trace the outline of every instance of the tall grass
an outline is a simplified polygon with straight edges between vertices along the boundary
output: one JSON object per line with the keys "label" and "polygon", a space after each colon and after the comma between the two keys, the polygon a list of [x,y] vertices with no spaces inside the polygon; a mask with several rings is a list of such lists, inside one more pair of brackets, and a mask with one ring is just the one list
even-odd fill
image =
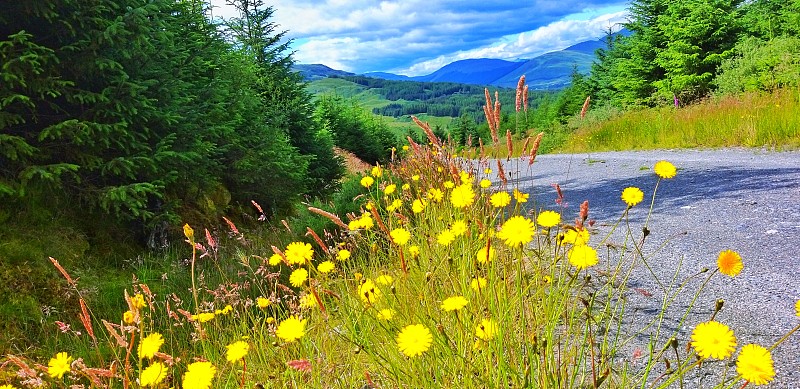
{"label": "tall grass", "polygon": [[762,147],[770,149],[800,148],[800,117],[796,114],[800,109],[800,89],[786,89],[769,94],[753,93],[737,96],[726,96],[714,98],[702,103],[683,108],[663,107],[638,110],[622,113],[609,119],[581,124],[576,132],[559,151],[567,152],[600,151],[703,147],[708,148],[737,146],[742,147]]}

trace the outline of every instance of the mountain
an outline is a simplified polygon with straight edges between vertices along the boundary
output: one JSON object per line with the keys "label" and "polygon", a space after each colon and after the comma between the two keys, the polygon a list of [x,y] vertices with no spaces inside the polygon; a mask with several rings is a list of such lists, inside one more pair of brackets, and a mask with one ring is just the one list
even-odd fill
{"label": "mountain", "polygon": [[521,62],[513,62],[497,59],[468,59],[454,62],[446,65],[433,73],[423,76],[411,77],[411,80],[426,82],[448,82],[463,83],[481,85],[493,85],[493,82],[517,68],[523,63]]}
{"label": "mountain", "polygon": [[368,72],[361,75],[368,77],[377,78],[388,80],[411,80],[411,77],[403,75],[399,75],[391,73],[383,72]]}
{"label": "mountain", "polygon": [[311,81],[334,76],[352,76],[356,74],[347,72],[330,68],[330,67],[320,64],[294,64],[291,70],[301,73],[306,81]]}
{"label": "mountain", "polygon": [[589,73],[592,63],[595,59],[594,55],[577,51],[564,50],[556,52],[548,53],[534,58],[527,61],[512,71],[493,81],[490,85],[495,86],[515,88],[521,75],[525,75],[529,89],[538,90],[546,90],[561,89],[570,85],[572,73],[574,69],[583,74]]}

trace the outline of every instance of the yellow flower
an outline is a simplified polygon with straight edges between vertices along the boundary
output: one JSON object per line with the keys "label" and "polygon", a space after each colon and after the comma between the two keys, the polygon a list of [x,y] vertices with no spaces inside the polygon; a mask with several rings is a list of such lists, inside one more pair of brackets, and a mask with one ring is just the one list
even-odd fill
{"label": "yellow flower", "polygon": [[444,182],[443,186],[447,189],[451,189],[456,186],[455,185],[453,182],[448,180],[449,181]]}
{"label": "yellow flower", "polygon": [[217,369],[210,363],[212,362],[202,361],[200,362],[195,362],[189,365],[183,379],[183,389],[206,389],[210,388]]}
{"label": "yellow flower", "polygon": [[406,183],[402,185],[402,189],[403,191],[407,191],[411,188],[410,184]]}
{"label": "yellow flower", "polygon": [[721,323],[714,321],[709,321],[697,325],[693,331],[691,337],[692,341],[691,344],[695,349],[698,355],[703,358],[714,358],[722,360],[729,357],[733,352],[736,346],[736,339],[732,330],[727,326]]}
{"label": "yellow flower", "polygon": [[492,173],[492,169],[490,168],[485,168],[483,173],[488,175]]}
{"label": "yellow flower", "polygon": [[490,202],[493,207],[497,208],[501,208],[506,206],[510,204],[511,200],[511,196],[507,192],[503,191],[504,192],[497,192],[490,196]]}
{"label": "yellow flower", "polygon": [[376,166],[371,169],[371,175],[374,177],[379,178],[377,177],[382,177],[383,173],[383,169],[379,166]]}
{"label": "yellow flower", "polygon": [[376,278],[376,282],[379,284],[386,285],[391,285],[393,282],[393,277],[389,275],[382,275]]}
{"label": "yellow flower", "polygon": [[420,253],[420,249],[419,246],[414,245],[409,247],[409,254],[414,258],[418,257]]}
{"label": "yellow flower", "polygon": [[524,193],[516,189],[514,189],[513,192],[513,196],[515,200],[519,203],[524,203],[528,201],[529,195],[530,194]]}
{"label": "yellow flower", "polygon": [[143,388],[148,386],[155,387],[160,383],[166,378],[168,372],[167,368],[163,363],[159,362],[155,362],[142,371],[140,379],[140,383]]}
{"label": "yellow flower", "polygon": [[642,201],[644,196],[643,192],[639,188],[633,187],[628,187],[623,190],[621,195],[621,199],[629,206],[627,207],[632,207],[636,205]]}
{"label": "yellow flower", "polygon": [[445,311],[455,311],[459,310],[463,308],[468,304],[468,300],[462,296],[454,296],[446,299],[442,301],[440,308]]}
{"label": "yellow flower", "polygon": [[733,277],[739,274],[743,268],[742,257],[736,252],[731,250],[727,250],[721,252],[718,257],[717,262],[720,272],[726,275]]}
{"label": "yellow flower", "polygon": [[412,178],[412,181],[419,181],[420,179],[420,175],[414,175],[410,178]]}
{"label": "yellow flower", "polygon": [[295,316],[291,316],[279,324],[276,330],[276,336],[281,339],[287,342],[292,342],[297,340],[304,336],[307,319],[300,320]]}
{"label": "yellow flower", "polygon": [[289,283],[296,288],[303,286],[303,284],[308,278],[308,270],[302,268],[294,270],[289,276]]}
{"label": "yellow flower", "polygon": [[547,228],[555,227],[560,223],[561,215],[556,212],[547,210],[549,211],[541,211],[537,217],[537,223],[541,226]]}
{"label": "yellow flower", "polygon": [[335,268],[335,264],[333,262],[329,261],[324,261],[318,265],[317,270],[321,273],[325,274],[330,272]]}
{"label": "yellow flower", "polygon": [[795,305],[796,312],[796,316],[799,317],[800,317],[800,300],[798,300]]}
{"label": "yellow flower", "polygon": [[576,246],[583,245],[587,244],[589,240],[589,234],[587,229],[583,228],[579,230],[572,228],[568,228],[561,236],[564,243],[572,244]]}
{"label": "yellow flower", "polygon": [[496,256],[496,249],[488,247],[484,247],[477,251],[476,258],[478,263],[485,263],[493,261]]}
{"label": "yellow flower", "polygon": [[481,188],[485,188],[484,189],[491,187],[492,183],[490,180],[486,179],[482,179],[479,184]]}
{"label": "yellow flower", "polygon": [[394,316],[395,313],[394,310],[386,308],[387,309],[381,309],[376,315],[379,320],[387,321],[391,320]]}
{"label": "yellow flower", "polygon": [[50,377],[55,378],[61,379],[65,373],[70,372],[73,358],[65,352],[59,352],[55,357],[50,359],[48,365],[48,373]]}
{"label": "yellow flower", "polygon": [[164,339],[160,333],[153,333],[142,339],[138,347],[138,355],[140,359],[145,359],[143,358],[152,359],[155,355],[155,354],[164,343]]}
{"label": "yellow flower", "polygon": [[663,160],[658,162],[654,165],[654,173],[661,178],[668,179],[672,178],[676,176],[676,167],[671,163],[667,161]]}
{"label": "yellow flower", "polygon": [[461,183],[465,184],[468,183],[472,183],[473,179],[473,178],[470,174],[465,171],[461,171],[459,174],[459,176]]}
{"label": "yellow flower", "polygon": [[369,176],[364,176],[360,181],[360,183],[363,187],[368,188],[374,184],[374,180],[373,178]]}
{"label": "yellow flower", "polygon": [[337,253],[337,259],[340,261],[344,261],[350,258],[351,257],[351,253],[349,250],[345,249],[340,249]]}
{"label": "yellow flower", "polygon": [[271,305],[271,301],[268,299],[264,297],[258,297],[256,301],[257,305],[260,309],[264,309],[270,306]]}
{"label": "yellow flower", "polygon": [[214,313],[210,312],[203,312],[205,313],[201,313],[194,315],[192,315],[192,319],[201,323],[204,323],[214,319],[215,315]]}
{"label": "yellow flower", "polygon": [[460,220],[452,223],[450,230],[456,236],[460,236],[467,232],[468,228],[466,222],[462,220]]}
{"label": "yellow flower", "polygon": [[225,306],[221,312],[224,315],[226,315],[232,312],[233,310],[232,306],[228,304],[228,305]]}
{"label": "yellow flower", "polygon": [[129,310],[123,313],[123,322],[126,324],[131,325],[129,324],[134,324],[135,316],[133,312]]}
{"label": "yellow flower", "polygon": [[497,335],[498,331],[498,327],[497,323],[490,319],[483,319],[480,324],[476,328],[476,336],[480,339],[486,341],[493,339]]}
{"label": "yellow flower", "polygon": [[138,310],[143,308],[146,307],[146,303],[142,294],[135,294],[131,299],[131,304],[134,308]]}
{"label": "yellow flower", "polygon": [[596,265],[598,262],[598,256],[595,249],[587,245],[578,245],[572,247],[568,254],[568,259],[570,263],[579,270],[581,270]]}
{"label": "yellow flower", "polygon": [[448,229],[444,229],[437,237],[437,242],[441,245],[447,246],[451,244],[455,239],[455,234],[450,230]]}
{"label": "yellow flower", "polygon": [[453,189],[450,195],[450,199],[453,207],[458,208],[462,208],[467,207],[473,204],[475,196],[475,194],[470,184],[463,184]]}
{"label": "yellow flower", "polygon": [[405,355],[409,357],[414,357],[420,355],[429,349],[433,340],[431,332],[422,324],[415,324],[413,325],[409,325],[402,329],[396,339],[399,350]]}
{"label": "yellow flower", "polygon": [[756,385],[763,385],[772,381],[775,375],[773,360],[769,350],[759,345],[749,344],[743,347],[737,360],[737,372],[747,381]]}
{"label": "yellow flower", "polygon": [[189,241],[192,244],[194,244],[194,231],[191,226],[188,223],[183,226],[183,231],[185,236]]}
{"label": "yellow flower", "polygon": [[408,243],[410,239],[411,235],[409,231],[401,227],[395,229],[390,232],[390,236],[393,242],[398,245],[402,246]]}
{"label": "yellow flower", "polygon": [[422,212],[424,209],[426,204],[423,200],[419,199],[415,199],[412,204],[412,209],[413,213],[417,214]]}
{"label": "yellow flower", "polygon": [[283,262],[283,258],[278,254],[276,253],[271,256],[270,257],[268,261],[269,265],[274,266],[276,266]]}
{"label": "yellow flower", "polygon": [[318,302],[316,298],[313,294],[306,294],[301,297],[299,301],[299,304],[301,308],[309,309],[311,308],[315,308],[319,306]]}
{"label": "yellow flower", "polygon": [[392,212],[393,212],[403,207],[403,203],[401,199],[394,199],[387,207],[387,211]]}
{"label": "yellow flower", "polygon": [[231,363],[235,363],[243,359],[247,354],[249,350],[249,344],[243,341],[238,341],[227,346],[226,356],[227,361]]}
{"label": "yellow flower", "polygon": [[432,188],[428,190],[427,194],[428,198],[436,202],[440,202],[443,200],[444,196],[444,192],[437,188]]}
{"label": "yellow flower", "polygon": [[488,282],[486,278],[482,277],[476,277],[471,280],[471,287],[473,290],[478,291],[482,290],[486,288]]}
{"label": "yellow flower", "polygon": [[6,384],[4,385],[0,385],[0,389],[16,389],[15,387],[11,385]]}
{"label": "yellow flower", "polygon": [[505,221],[497,235],[497,237],[501,239],[509,246],[514,247],[529,243],[533,238],[535,231],[535,227],[533,221],[521,216],[514,216]]}
{"label": "yellow flower", "polygon": [[382,296],[382,292],[372,280],[367,279],[359,286],[359,295],[364,303],[373,304]]}
{"label": "yellow flower", "polygon": [[396,189],[396,185],[394,184],[389,184],[391,185],[387,185],[384,189],[384,193],[385,195],[389,195],[395,192]]}
{"label": "yellow flower", "polygon": [[307,243],[299,242],[291,242],[287,247],[284,253],[287,261],[290,265],[303,265],[310,261],[313,257],[314,251],[311,245]]}

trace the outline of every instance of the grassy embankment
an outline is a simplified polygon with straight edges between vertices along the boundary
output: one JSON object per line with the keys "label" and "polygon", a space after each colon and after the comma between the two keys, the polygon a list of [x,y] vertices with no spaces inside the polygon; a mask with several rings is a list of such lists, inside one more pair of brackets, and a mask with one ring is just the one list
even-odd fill
{"label": "grassy embankment", "polygon": [[[410,145],[398,161],[349,185],[357,213],[322,218],[329,226],[293,236],[276,230],[260,236],[232,231],[225,237],[206,238],[202,228],[186,229],[187,243],[165,257],[151,257],[129,265],[138,278],[115,298],[120,306],[111,316],[98,316],[90,303],[82,310],[84,295],[92,293],[92,280],[73,280],[66,268],[59,286],[80,320],[55,314],[41,325],[52,340],[35,352],[17,344],[18,357],[6,357],[0,383],[20,385],[21,374],[38,374],[57,385],[97,382],[114,387],[169,387],[179,382],[185,387],[259,387],[446,387],[457,381],[463,387],[665,387],[681,382],[700,367],[715,374],[707,386],[725,388],[774,379],[768,350],[779,346],[786,338],[764,345],[751,345],[744,334],[734,341],[728,327],[713,321],[681,324],[692,328],[694,343],[662,326],[667,303],[678,293],[700,293],[687,288],[689,281],[718,282],[739,272],[740,258],[732,251],[707,259],[712,270],[683,279],[652,279],[653,292],[664,305],[652,321],[633,323],[624,320],[628,280],[635,268],[646,269],[653,254],[642,248],[659,246],[640,233],[648,222],[628,224],[627,211],[607,223],[621,232],[617,241],[594,233],[583,214],[568,214],[559,208],[541,209],[501,176],[497,163],[482,158],[463,165],[449,147]],[[644,194],[633,188],[619,188],[630,208],[646,206],[661,199],[656,192]],[[675,170],[663,163],[650,178],[665,186]],[[73,327],[60,334],[53,320],[69,321]],[[50,368],[33,364],[51,361]],[[494,187],[483,175],[498,181]],[[81,357],[81,363],[63,363]],[[69,351],[59,359],[55,353]]]}

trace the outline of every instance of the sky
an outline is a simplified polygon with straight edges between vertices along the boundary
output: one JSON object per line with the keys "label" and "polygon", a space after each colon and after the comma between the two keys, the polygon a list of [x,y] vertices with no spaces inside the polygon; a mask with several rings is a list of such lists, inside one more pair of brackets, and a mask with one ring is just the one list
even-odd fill
{"label": "sky", "polygon": [[[264,2],[274,8],[273,21],[292,41],[293,57],[298,64],[323,64],[331,68],[356,73],[382,71],[411,76],[430,74],[452,61],[475,58],[493,58],[509,60],[527,59],[584,41],[601,38],[609,28],[617,31],[626,20],[627,0],[399,0],[372,1],[368,0],[268,0]],[[210,0],[214,8],[212,16],[225,18],[237,16],[235,10],[225,4],[225,0]]]}

